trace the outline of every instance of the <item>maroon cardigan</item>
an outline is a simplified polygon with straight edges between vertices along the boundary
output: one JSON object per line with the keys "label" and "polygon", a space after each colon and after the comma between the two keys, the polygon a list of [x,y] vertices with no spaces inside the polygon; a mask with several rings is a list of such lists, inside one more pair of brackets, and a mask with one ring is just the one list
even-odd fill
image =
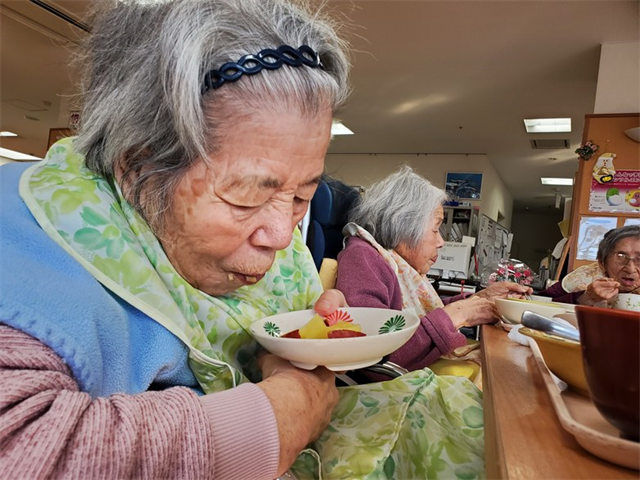
{"label": "maroon cardigan", "polygon": [[[336,288],[344,293],[348,306],[383,308],[402,310],[402,296],[398,279],[392,269],[373,246],[358,237],[350,237],[346,247],[338,256],[338,270]],[[466,344],[466,337],[457,331],[448,315],[443,309],[439,308],[422,317],[420,325],[410,340],[399,349],[390,355],[389,360],[409,370],[414,370],[426,367],[443,355],[449,353],[456,348]],[[465,298],[466,295],[462,294],[442,300],[446,304]]]}
{"label": "maroon cardigan", "polygon": [[553,285],[545,290],[538,294],[542,296],[551,297],[554,302],[566,303],[573,304],[578,304],[578,300],[582,295],[585,291],[584,290],[573,292],[566,292],[563,288],[561,282],[558,282]]}

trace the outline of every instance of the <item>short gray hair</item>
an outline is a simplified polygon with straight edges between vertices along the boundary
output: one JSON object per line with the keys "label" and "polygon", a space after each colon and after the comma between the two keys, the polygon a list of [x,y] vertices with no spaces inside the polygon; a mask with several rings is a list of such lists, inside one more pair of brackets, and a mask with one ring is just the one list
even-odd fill
{"label": "short gray hair", "polygon": [[[169,207],[176,185],[198,159],[205,159],[218,149],[226,131],[254,109],[296,111],[310,119],[327,109],[334,113],[344,102],[349,92],[348,81],[349,63],[346,43],[339,37],[333,21],[327,15],[309,9],[308,2],[293,0],[178,0],[147,2],[140,0],[116,1],[101,0],[94,15],[92,31],[79,58],[83,70],[81,127],[74,147],[85,156],[87,168],[112,182],[117,168],[122,168],[124,178],[119,183],[126,197],[158,234],[164,227],[164,215]],[[287,44],[296,48],[306,44],[317,52],[324,68],[288,67],[253,75],[202,94],[205,73],[231,61],[236,62],[243,56]]]}
{"label": "short gray hair", "polygon": [[349,215],[349,220],[368,230],[380,245],[388,249],[395,249],[401,242],[410,248],[415,248],[420,242],[424,234],[424,230],[435,214],[435,210],[447,200],[447,194],[414,171],[410,166],[405,165],[396,172],[376,183],[366,190],[360,202]]}
{"label": "short gray hair", "polygon": [[633,237],[640,240],[640,225],[629,225],[620,228],[609,230],[604,236],[598,247],[597,258],[598,261],[603,264],[608,256],[612,254],[618,242],[624,238]]}

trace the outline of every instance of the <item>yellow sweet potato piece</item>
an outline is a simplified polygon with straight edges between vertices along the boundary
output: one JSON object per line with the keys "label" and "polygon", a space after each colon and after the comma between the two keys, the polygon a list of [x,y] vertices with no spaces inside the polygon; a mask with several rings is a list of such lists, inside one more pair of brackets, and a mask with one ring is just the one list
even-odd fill
{"label": "yellow sweet potato piece", "polygon": [[325,325],[324,320],[321,316],[316,314],[306,325],[299,329],[300,338],[305,339],[324,339],[328,338],[328,327]]}

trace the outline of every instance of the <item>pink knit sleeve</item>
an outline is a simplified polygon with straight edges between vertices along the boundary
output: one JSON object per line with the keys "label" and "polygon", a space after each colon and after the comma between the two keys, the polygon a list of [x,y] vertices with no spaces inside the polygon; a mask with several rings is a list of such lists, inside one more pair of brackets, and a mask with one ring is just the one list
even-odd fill
{"label": "pink knit sleeve", "polygon": [[254,385],[244,385],[227,392],[199,397],[188,388],[178,387],[135,395],[115,394],[107,398],[92,399],[88,394],[80,391],[67,366],[53,351],[32,337],[0,324],[0,469],[4,478],[199,478],[255,478],[272,479],[276,473],[279,457],[279,440],[276,420],[268,400],[260,388]]}

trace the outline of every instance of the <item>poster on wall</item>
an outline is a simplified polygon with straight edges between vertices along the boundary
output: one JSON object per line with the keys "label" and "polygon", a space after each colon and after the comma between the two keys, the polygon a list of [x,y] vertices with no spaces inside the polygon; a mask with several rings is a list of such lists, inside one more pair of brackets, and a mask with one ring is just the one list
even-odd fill
{"label": "poster on wall", "polygon": [[599,183],[595,178],[591,177],[591,184],[589,202],[589,211],[594,212],[635,213],[640,213],[640,170],[617,170],[610,181],[606,183]]}
{"label": "poster on wall", "polygon": [[613,217],[582,217],[580,221],[579,231],[577,245],[576,259],[581,260],[586,260],[595,261],[597,258],[597,252],[599,244],[606,232],[617,227],[617,218]]}
{"label": "poster on wall", "polygon": [[445,188],[447,193],[454,199],[464,199],[479,200],[481,195],[482,173],[447,173],[446,176]]}

